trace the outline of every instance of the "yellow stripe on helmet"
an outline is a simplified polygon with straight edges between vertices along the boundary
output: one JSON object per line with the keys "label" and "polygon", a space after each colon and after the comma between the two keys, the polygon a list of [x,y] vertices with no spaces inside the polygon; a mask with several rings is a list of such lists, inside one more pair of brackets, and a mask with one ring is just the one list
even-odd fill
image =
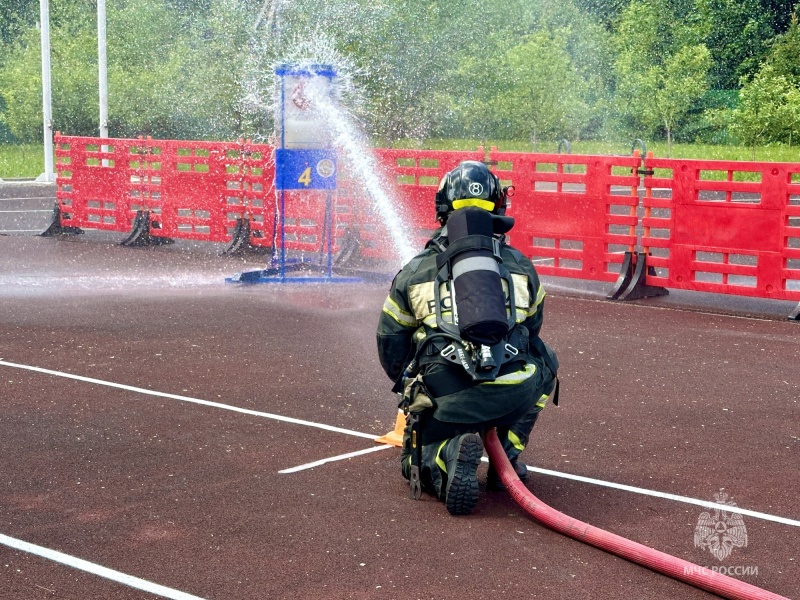
{"label": "yellow stripe on helmet", "polygon": [[467,198],[465,199],[453,200],[452,204],[454,209],[459,209],[468,206],[475,206],[488,211],[493,211],[495,208],[495,203],[489,200],[476,198]]}

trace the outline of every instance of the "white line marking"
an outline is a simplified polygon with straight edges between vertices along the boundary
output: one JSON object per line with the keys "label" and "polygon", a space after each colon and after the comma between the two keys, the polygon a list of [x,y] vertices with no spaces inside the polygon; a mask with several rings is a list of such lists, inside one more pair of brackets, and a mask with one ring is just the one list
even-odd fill
{"label": "white line marking", "polygon": [[34,213],[45,212],[52,213],[52,209],[47,210],[41,209],[42,210],[38,209],[34,210],[0,210],[0,214],[15,213]]}
{"label": "white line marking", "polygon": [[[286,422],[308,426],[373,440],[378,436],[284,416],[263,412],[177,395],[159,392],[111,382],[30,366],[5,361],[0,358],[0,366],[5,366],[43,373],[66,378],[150,395],[178,400]],[[783,524],[800,527],[800,521],[727,505],[719,505],[712,502],[605,481],[562,472],[528,466],[528,470],[544,474],[620,490],[711,508],[717,508]],[[375,450],[391,447],[390,445],[380,445]],[[489,461],[484,456],[483,461]]]}
{"label": "white line marking", "polygon": [[51,200],[55,201],[55,196],[37,196],[39,197],[33,196],[35,197],[8,197],[0,198],[0,201],[14,201],[35,200]]}
{"label": "white line marking", "polygon": [[[543,474],[620,490],[691,504],[708,508],[723,510],[792,526],[800,527],[800,521],[754,511],[737,506],[723,505],[711,502],[648,489],[605,481],[596,479],[537,467],[527,466],[527,470]],[[488,458],[484,456],[481,460],[488,463]]]}
{"label": "white line marking", "polygon": [[172,399],[231,411],[250,415],[263,417],[285,422],[313,427],[325,430],[373,440],[378,436],[374,434],[364,433],[319,423],[307,421],[270,413],[252,410],[210,401],[189,397],[150,390],[122,384],[55,371],[47,369],[8,362],[0,359],[0,366],[5,366],[43,373],[84,382],[91,383],[153,396]]}
{"label": "white line marking", "polygon": [[379,445],[381,446],[372,447],[365,449],[344,454],[323,459],[302,465],[286,469],[279,471],[280,474],[284,474],[293,473],[325,464],[331,462],[348,459],[353,457],[394,447],[391,445]]}
{"label": "white line marking", "polygon": [[81,559],[56,551],[26,542],[15,538],[0,534],[0,544],[45,558],[119,583],[157,595],[176,600],[203,600],[202,598],[163,586]]}

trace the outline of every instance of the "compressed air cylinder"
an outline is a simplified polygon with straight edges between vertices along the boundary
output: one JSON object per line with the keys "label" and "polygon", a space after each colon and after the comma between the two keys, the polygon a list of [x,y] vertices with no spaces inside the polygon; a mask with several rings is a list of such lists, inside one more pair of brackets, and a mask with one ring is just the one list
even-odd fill
{"label": "compressed air cylinder", "polygon": [[453,292],[460,335],[466,341],[480,344],[493,345],[501,341],[508,332],[509,328],[506,312],[506,300],[499,269],[498,261],[493,252],[491,243],[493,231],[491,213],[483,209],[475,207],[465,207],[450,213],[447,222],[448,239],[451,246],[459,240],[468,236],[480,236],[485,243],[481,244],[474,244],[475,249],[469,249],[455,254],[451,261],[451,275],[453,282]]}

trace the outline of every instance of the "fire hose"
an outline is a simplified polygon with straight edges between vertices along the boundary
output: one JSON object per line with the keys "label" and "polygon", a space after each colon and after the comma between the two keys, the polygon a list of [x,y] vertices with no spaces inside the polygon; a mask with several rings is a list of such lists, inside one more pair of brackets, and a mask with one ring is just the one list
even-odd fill
{"label": "fire hose", "polygon": [[580,521],[551,508],[536,497],[520,480],[504,451],[494,428],[486,432],[484,442],[489,459],[512,498],[537,522],[555,531],[655,571],[726,598],[737,600],[789,600],[784,597],[747,583],[652,548]]}

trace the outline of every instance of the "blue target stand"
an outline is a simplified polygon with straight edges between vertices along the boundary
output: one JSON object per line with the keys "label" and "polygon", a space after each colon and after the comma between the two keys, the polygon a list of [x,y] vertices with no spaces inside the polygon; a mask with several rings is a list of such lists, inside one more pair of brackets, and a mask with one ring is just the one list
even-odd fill
{"label": "blue target stand", "polygon": [[[317,109],[314,97],[330,98],[336,72],[329,65],[282,65],[275,70],[279,81],[278,99],[279,109],[277,122],[279,145],[276,149],[275,186],[278,197],[279,214],[276,225],[278,246],[267,269],[243,272],[225,280],[230,283],[338,283],[361,282],[362,278],[335,276],[333,268],[334,220],[334,207],[333,198],[337,188],[337,157],[331,141],[332,137],[324,114]],[[286,190],[327,190],[319,262],[305,258],[287,257],[285,234]],[[296,275],[317,269],[320,275]]]}

